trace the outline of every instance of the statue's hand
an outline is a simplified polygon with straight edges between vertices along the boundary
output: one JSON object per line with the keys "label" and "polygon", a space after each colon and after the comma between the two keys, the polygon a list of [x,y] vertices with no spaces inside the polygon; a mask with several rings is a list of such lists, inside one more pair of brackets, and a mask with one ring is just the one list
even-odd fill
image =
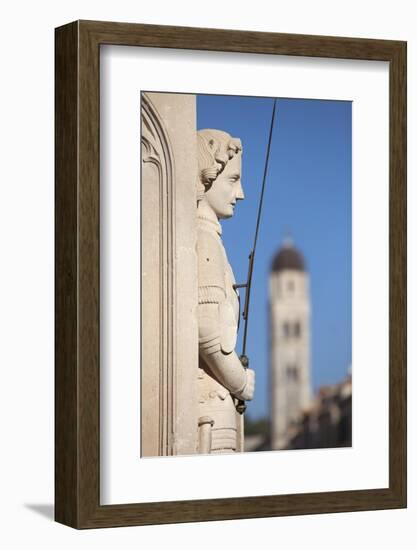
{"label": "statue's hand", "polygon": [[253,399],[255,384],[255,372],[251,369],[247,368],[249,369],[245,369],[246,377],[246,383],[241,391],[235,394],[235,397],[244,401],[252,400]]}

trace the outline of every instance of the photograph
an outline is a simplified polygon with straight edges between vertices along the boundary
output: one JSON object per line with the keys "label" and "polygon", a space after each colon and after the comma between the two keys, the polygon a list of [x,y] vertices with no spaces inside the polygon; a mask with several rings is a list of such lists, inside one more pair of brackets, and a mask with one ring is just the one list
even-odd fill
{"label": "photograph", "polygon": [[[352,213],[352,100],[343,100],[140,91],[141,136],[140,198],[141,202],[140,291],[141,326],[140,395],[140,458],[151,457],[352,447]],[[182,331],[183,361],[179,352],[173,353],[174,331]],[[176,215],[181,217],[182,227],[174,227],[171,196],[176,196]],[[171,245],[175,234],[176,249]],[[172,311],[180,312],[173,320]]]}
{"label": "photograph", "polygon": [[258,518],[404,508],[406,504],[406,42],[393,40],[93,21],[74,21],[56,29],[55,282],[55,434],[55,520],[78,529]]}

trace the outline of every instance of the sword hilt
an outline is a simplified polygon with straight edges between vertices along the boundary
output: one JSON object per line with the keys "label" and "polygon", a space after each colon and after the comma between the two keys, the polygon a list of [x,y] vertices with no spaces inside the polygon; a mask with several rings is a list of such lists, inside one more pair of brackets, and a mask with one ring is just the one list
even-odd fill
{"label": "sword hilt", "polygon": [[[246,405],[244,400],[239,399],[236,405],[236,409],[239,414],[243,414],[244,413],[246,409]],[[241,355],[239,358],[244,369],[247,369],[249,365],[249,358],[245,355]]]}

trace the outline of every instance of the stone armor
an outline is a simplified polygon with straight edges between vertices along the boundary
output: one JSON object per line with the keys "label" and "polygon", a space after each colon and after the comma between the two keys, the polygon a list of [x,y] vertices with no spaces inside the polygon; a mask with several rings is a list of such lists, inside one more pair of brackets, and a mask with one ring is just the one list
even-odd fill
{"label": "stone armor", "polygon": [[[235,279],[221,239],[221,226],[217,220],[206,218],[200,215],[197,220],[198,228],[197,251],[198,255],[199,335],[199,343],[200,355],[198,373],[198,395],[200,442],[199,452],[228,453],[241,450],[243,419],[235,409],[235,399],[228,388],[218,380],[215,374],[204,359],[206,355],[219,350],[224,354],[234,353],[236,343],[239,319],[239,300],[238,291],[233,288]],[[213,315],[207,316],[201,310],[202,304],[212,304],[211,308],[218,308],[218,324],[213,323]],[[236,384],[241,387],[242,375],[236,376]],[[236,391],[242,388],[236,387]]]}

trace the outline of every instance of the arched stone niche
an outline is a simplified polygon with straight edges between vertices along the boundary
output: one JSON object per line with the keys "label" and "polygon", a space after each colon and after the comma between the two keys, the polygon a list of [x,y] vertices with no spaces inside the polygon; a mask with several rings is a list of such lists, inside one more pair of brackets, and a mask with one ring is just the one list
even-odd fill
{"label": "arched stone niche", "polygon": [[187,94],[153,93],[141,93],[141,365],[141,456],[164,456],[195,453],[197,442],[197,419],[196,382],[198,359],[197,292],[196,233],[196,188],[197,166],[196,141],[196,96]]}

